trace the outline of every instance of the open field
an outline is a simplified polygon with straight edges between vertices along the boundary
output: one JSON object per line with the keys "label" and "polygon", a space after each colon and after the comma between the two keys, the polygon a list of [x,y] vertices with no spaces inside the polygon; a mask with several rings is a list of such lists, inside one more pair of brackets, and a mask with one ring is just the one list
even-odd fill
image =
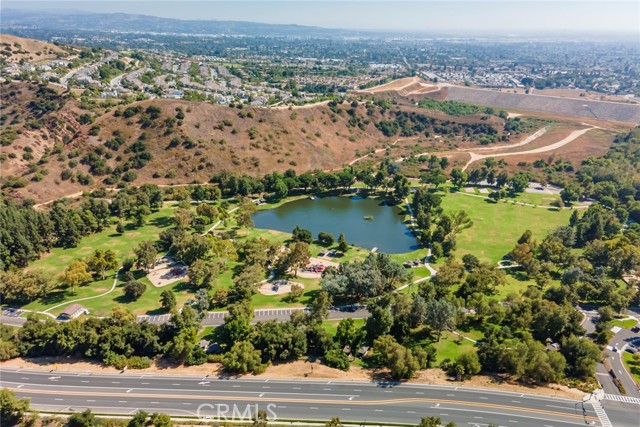
{"label": "open field", "polygon": [[540,240],[550,231],[561,225],[567,225],[570,214],[569,210],[556,211],[543,208],[524,206],[501,202],[497,203],[490,202],[481,198],[452,193],[443,198],[442,205],[445,211],[464,210],[468,213],[474,223],[472,227],[461,232],[457,238],[456,256],[461,256],[468,253],[472,253],[483,261],[496,262],[503,258],[515,245],[517,240],[526,229],[530,229],[535,239]]}

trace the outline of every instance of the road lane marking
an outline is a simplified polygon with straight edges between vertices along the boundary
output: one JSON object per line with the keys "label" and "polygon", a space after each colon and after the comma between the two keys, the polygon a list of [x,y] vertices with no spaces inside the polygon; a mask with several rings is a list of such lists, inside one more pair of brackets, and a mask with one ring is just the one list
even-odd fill
{"label": "road lane marking", "polygon": [[[393,405],[399,403],[443,403],[453,405],[471,407],[494,408],[513,411],[514,410],[525,413],[531,413],[585,420],[584,416],[566,412],[566,413],[555,411],[511,406],[499,404],[494,404],[486,402],[481,403],[470,401],[453,401],[440,399],[420,398],[404,398],[402,399],[370,400],[353,401],[348,404],[355,406]],[[183,400],[187,398],[198,400],[202,400],[208,397],[200,395],[170,394],[160,394],[132,393],[128,396],[148,399],[154,397],[173,400],[178,399]],[[290,398],[286,399],[269,397],[268,401],[273,402],[300,403],[320,403],[330,405],[335,405],[337,400],[300,399]],[[60,395],[60,391],[56,391],[23,389],[21,393],[31,394]],[[120,393],[108,392],[90,393],[91,396],[110,397],[120,397]],[[88,393],[85,391],[64,391],[68,399],[71,396],[79,396],[86,397]],[[231,401],[246,401],[247,397],[225,396],[224,399]],[[597,420],[597,417],[587,416],[586,420]],[[457,411],[465,411],[465,408],[451,408]],[[568,411],[569,408],[562,408]]]}

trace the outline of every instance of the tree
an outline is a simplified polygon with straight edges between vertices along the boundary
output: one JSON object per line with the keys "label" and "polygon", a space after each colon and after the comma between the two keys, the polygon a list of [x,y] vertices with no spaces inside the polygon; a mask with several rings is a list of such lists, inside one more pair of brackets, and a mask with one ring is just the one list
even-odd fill
{"label": "tree", "polygon": [[67,427],[96,427],[100,424],[99,420],[95,416],[90,409],[88,409],[81,413],[75,413],[71,415],[68,419],[67,423]]}
{"label": "tree", "polygon": [[123,292],[126,297],[131,300],[134,301],[138,300],[143,294],[146,290],[146,285],[142,282],[135,280],[131,280],[133,281],[129,281],[124,285]]}
{"label": "tree", "polygon": [[147,412],[143,411],[138,411],[129,421],[129,422],[126,427],[146,427],[149,415]]}
{"label": "tree", "polygon": [[438,273],[432,280],[433,286],[429,286],[432,288],[436,298],[443,298],[449,294],[451,287],[460,283],[464,279],[465,271],[463,264],[458,260],[452,257],[448,257],[438,271]]}
{"label": "tree", "polygon": [[452,329],[455,327],[456,317],[456,309],[454,305],[444,299],[435,300],[435,299],[427,302],[425,317],[425,322],[431,326],[437,333],[437,341],[440,340],[442,331],[446,329]]}
{"label": "tree", "polygon": [[334,236],[330,233],[323,232],[319,232],[318,235],[318,241],[324,246],[328,246],[326,247],[333,245],[335,241]]}
{"label": "tree", "polygon": [[325,427],[343,427],[343,425],[340,420],[339,418],[335,417],[334,418],[330,418],[332,419],[326,423],[325,422]]}
{"label": "tree", "polygon": [[304,293],[304,288],[300,285],[296,284],[292,284],[289,296],[292,302],[298,301],[300,297],[301,298]]}
{"label": "tree", "polygon": [[169,415],[162,413],[155,413],[151,416],[150,420],[151,424],[155,427],[172,427],[173,423]]}
{"label": "tree", "polygon": [[335,349],[335,348],[326,352],[324,358],[324,362],[327,366],[345,371],[348,371],[350,367],[350,362],[348,356],[340,349]]}
{"label": "tree", "polygon": [[180,208],[175,211],[173,219],[177,229],[185,230],[192,225],[193,219],[193,212],[189,209],[184,209]]}
{"label": "tree", "polygon": [[103,250],[97,249],[92,256],[87,259],[87,263],[89,270],[94,272],[100,275],[103,281],[105,278],[105,273],[107,270],[116,269],[118,264],[115,252],[111,250]]}
{"label": "tree", "polygon": [[170,312],[176,308],[177,303],[175,293],[169,289],[165,289],[161,294],[160,302],[162,307],[165,311]]}
{"label": "tree", "polygon": [[476,352],[471,351],[460,354],[453,364],[451,364],[448,370],[449,375],[456,376],[457,380],[467,379],[480,372],[481,368],[478,356]]}
{"label": "tree", "polygon": [[289,245],[289,251],[284,258],[289,268],[293,268],[294,272],[294,276],[297,277],[297,273],[299,268],[306,266],[309,262],[311,255],[309,244],[305,242],[299,241],[301,242],[295,242]]}
{"label": "tree", "polygon": [[292,233],[292,241],[295,242],[304,242],[310,245],[313,241],[313,239],[311,231],[304,229],[303,229],[296,225]]}
{"label": "tree", "polygon": [[263,364],[260,350],[255,349],[253,343],[246,341],[241,341],[235,343],[229,352],[224,355],[222,359],[222,363],[225,369],[230,372],[243,374],[250,372],[256,374],[262,373],[266,368],[267,365]]}
{"label": "tree", "polygon": [[92,277],[88,271],[88,266],[84,261],[78,260],[74,260],[63,272],[60,277],[60,282],[65,285],[72,288],[71,293],[75,295],[76,287],[86,283],[90,281]]}
{"label": "tree", "polygon": [[16,425],[21,421],[25,413],[30,410],[29,399],[18,399],[13,391],[11,391],[6,388],[2,388],[0,392],[0,420],[2,420],[3,425],[11,426]]}
{"label": "tree", "polygon": [[468,175],[467,177],[467,173],[458,168],[453,168],[450,174],[450,175],[453,185],[459,188],[463,186],[467,181]]}
{"label": "tree", "polygon": [[134,247],[134,252],[137,258],[136,261],[136,267],[141,269],[148,273],[155,265],[156,258],[158,253],[153,241],[148,240],[141,242],[135,249]]}
{"label": "tree", "polygon": [[196,209],[196,213],[200,216],[206,218],[207,218],[208,222],[211,223],[215,220],[218,215],[218,209],[215,207],[208,204],[199,204]]}
{"label": "tree", "polygon": [[3,301],[10,303],[25,304],[47,295],[52,289],[53,285],[49,276],[45,274],[42,270],[37,269],[23,270],[14,269],[4,272],[0,270],[0,293]]}
{"label": "tree", "polygon": [[310,323],[322,323],[323,320],[326,319],[329,314],[329,309],[332,303],[332,299],[330,295],[325,291],[320,291],[313,300],[310,305],[309,317]]}
{"label": "tree", "polygon": [[338,250],[341,252],[345,253],[348,251],[349,247],[344,234],[342,232],[339,236],[338,241]]}
{"label": "tree", "polygon": [[394,338],[388,335],[383,335],[374,341],[373,347],[375,352],[379,358],[390,371],[391,375],[397,379],[406,379],[411,378],[416,371],[422,368],[426,360],[421,360],[421,357],[418,357],[409,349],[396,342]]}
{"label": "tree", "polygon": [[201,259],[198,259],[194,262],[193,262],[188,270],[187,274],[189,278],[189,282],[192,287],[196,289],[205,289],[209,290],[213,288],[216,282],[219,273],[218,269],[218,265],[212,262]]}
{"label": "tree", "polygon": [[358,329],[356,328],[354,320],[351,318],[347,318],[340,321],[338,325],[336,334],[335,338],[338,343],[341,347],[345,345],[352,345],[355,341],[358,335]]}
{"label": "tree", "polygon": [[249,198],[244,198],[239,206],[238,211],[236,218],[238,226],[242,228],[250,228],[254,226],[254,223],[252,217],[256,210],[256,206]]}

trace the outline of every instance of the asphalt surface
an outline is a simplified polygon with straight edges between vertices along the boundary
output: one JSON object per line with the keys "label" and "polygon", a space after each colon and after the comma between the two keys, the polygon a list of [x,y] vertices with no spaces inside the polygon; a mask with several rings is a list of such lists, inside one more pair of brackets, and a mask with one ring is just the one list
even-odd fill
{"label": "asphalt surface", "polygon": [[41,411],[74,412],[91,408],[95,413],[110,414],[132,414],[139,410],[162,412],[178,416],[209,416],[215,421],[232,416],[235,404],[236,417],[247,412],[247,404],[254,413],[256,405],[281,420],[326,420],[336,416],[345,421],[388,423],[418,423],[421,417],[438,416],[446,422],[453,421],[460,426],[486,426],[492,422],[502,426],[532,427],[601,425],[605,427],[638,427],[637,413],[632,411],[640,406],[621,402],[606,402],[611,423],[601,421],[590,402],[492,390],[412,384],[259,379],[244,379],[201,377],[167,377],[136,374],[130,371],[123,374],[102,375],[86,373],[65,373],[1,369],[2,386],[16,391],[17,396],[30,398],[32,407]]}
{"label": "asphalt surface", "polygon": [[[254,318],[252,323],[271,320],[282,321],[289,321],[291,314],[295,311],[309,311],[305,308],[283,308],[279,309],[260,309],[254,311]],[[361,319],[365,319],[370,315],[364,306],[340,306],[338,307],[332,307],[327,318],[329,320],[339,320],[347,318]],[[229,313],[225,311],[207,313],[202,322],[202,326],[219,326],[224,324],[224,317]],[[24,317],[17,317],[13,315],[8,315],[4,311],[0,318],[0,324],[5,324],[11,326],[22,326],[26,322],[26,313],[23,314]],[[146,321],[150,323],[161,324],[168,322],[170,318],[170,314],[164,314],[160,315],[142,315],[137,317],[137,321]]]}
{"label": "asphalt surface", "polygon": [[[620,329],[611,339],[608,344],[607,348],[603,353],[615,374],[620,380],[628,397],[640,398],[640,387],[626,369],[623,363],[622,358],[625,346],[635,339],[640,339],[640,335],[632,332],[627,329]],[[596,376],[606,394],[615,395],[620,395],[622,394],[614,382],[609,372],[605,367],[603,363],[596,364]],[[595,326],[598,322],[599,315],[596,307],[590,306],[580,306],[581,309],[585,316],[585,319],[582,324],[586,331],[587,335],[591,334],[595,332]],[[614,347],[618,347],[618,351],[613,351]],[[637,315],[637,311],[629,310]]]}

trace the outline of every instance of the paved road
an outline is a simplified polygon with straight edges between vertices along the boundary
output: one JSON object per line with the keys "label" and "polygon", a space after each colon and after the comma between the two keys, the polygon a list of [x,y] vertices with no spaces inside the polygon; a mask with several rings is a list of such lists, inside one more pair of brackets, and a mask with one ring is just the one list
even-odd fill
{"label": "paved road", "polygon": [[[269,320],[284,321],[288,321],[292,313],[296,311],[308,311],[308,308],[298,308],[260,309],[254,311],[254,318],[252,323]],[[370,315],[364,306],[356,306],[352,309],[350,305],[340,307],[332,307],[329,313],[328,320],[339,320],[347,318],[361,319],[365,319]],[[224,317],[229,313],[226,311],[208,313],[202,321],[202,326],[219,326],[224,324]],[[147,321],[151,323],[161,324],[167,322],[170,317],[169,313],[164,315],[138,316],[138,321]]]}
{"label": "paved road", "polygon": [[[627,329],[620,329],[611,339],[608,344],[607,348],[603,353],[607,358],[608,362],[625,389],[626,395],[635,398],[640,398],[640,389],[638,384],[634,380],[624,366],[621,357],[624,351],[624,347],[634,338],[640,339],[640,335],[634,333]],[[621,395],[621,393],[615,384],[609,372],[602,363],[598,363],[596,367],[596,376],[601,385],[604,392],[610,395]],[[595,332],[595,325],[598,323],[599,315],[596,307],[592,306],[582,305],[581,310],[586,317],[582,324],[586,331],[587,335],[591,334]],[[613,347],[617,347],[619,351],[613,351]],[[635,311],[630,310],[633,314]]]}
{"label": "paved road", "polygon": [[[412,384],[259,379],[245,379],[140,375],[130,371],[124,374],[103,375],[84,373],[64,373],[1,369],[2,385],[14,390],[21,397],[29,397],[34,408],[43,411],[79,411],[89,408],[99,413],[116,414],[129,414],[142,410],[188,416],[197,415],[199,405],[210,404],[199,413],[217,417],[216,411],[236,405],[243,414],[247,405],[258,405],[260,409],[271,409],[280,419],[295,420],[324,420],[337,416],[343,420],[388,423],[417,423],[422,416],[434,416],[466,426],[486,426],[492,422],[502,426],[532,427],[601,425],[607,427],[612,424],[600,421],[591,403],[536,395],[478,389]],[[630,411],[631,404],[624,402],[611,402],[616,427],[637,427],[635,414]]]}
{"label": "paved road", "polygon": [[[260,309],[254,311],[254,315],[253,323],[260,321],[274,320],[279,321],[288,321],[291,315],[294,311],[309,310],[301,306],[300,308]],[[342,306],[338,307],[332,307],[329,313],[328,320],[339,320],[347,318],[361,319],[365,319],[370,315],[365,306]],[[202,326],[221,326],[224,322],[224,317],[229,313],[226,311],[211,312],[206,315],[202,322]],[[4,311],[0,317],[0,323],[5,325],[22,327],[26,321],[26,317],[17,317],[13,315],[7,315]],[[136,317],[139,322],[146,321],[150,323],[163,324],[167,322],[170,318],[170,314],[164,314],[160,315],[141,315]]]}

